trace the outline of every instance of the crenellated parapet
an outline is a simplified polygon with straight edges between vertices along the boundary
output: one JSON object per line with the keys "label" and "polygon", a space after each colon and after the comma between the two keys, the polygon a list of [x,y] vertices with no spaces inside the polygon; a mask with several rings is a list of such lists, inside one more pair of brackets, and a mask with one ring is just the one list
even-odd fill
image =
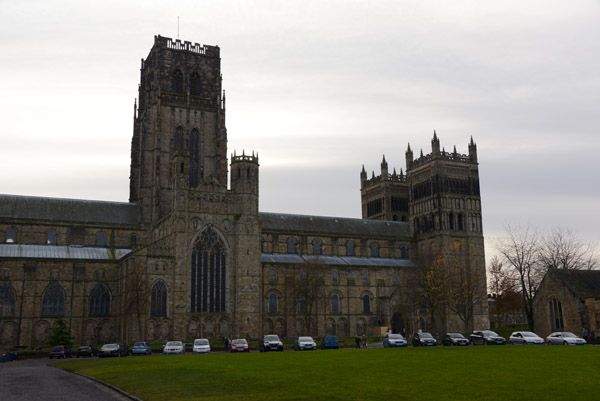
{"label": "crenellated parapet", "polygon": [[173,50],[185,51],[208,56],[213,57],[220,57],[220,49],[218,46],[202,45],[197,43],[193,43],[189,41],[181,41],[178,39],[173,39],[157,35],[155,37],[155,45],[165,48]]}

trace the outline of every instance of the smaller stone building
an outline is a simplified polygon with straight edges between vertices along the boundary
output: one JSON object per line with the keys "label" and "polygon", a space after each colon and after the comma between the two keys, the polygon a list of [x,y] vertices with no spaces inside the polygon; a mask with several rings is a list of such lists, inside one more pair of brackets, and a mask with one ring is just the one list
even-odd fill
{"label": "smaller stone building", "polygon": [[590,271],[555,269],[550,269],[544,278],[535,296],[533,305],[534,311],[535,330],[538,335],[545,337],[555,331],[568,331],[580,336],[583,328],[600,333],[600,271]]}

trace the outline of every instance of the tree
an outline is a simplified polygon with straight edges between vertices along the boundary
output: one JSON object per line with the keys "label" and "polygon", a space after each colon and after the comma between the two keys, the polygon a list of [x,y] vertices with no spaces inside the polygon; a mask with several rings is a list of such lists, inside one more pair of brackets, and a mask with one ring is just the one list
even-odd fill
{"label": "tree", "polygon": [[442,327],[446,324],[446,312],[447,296],[446,285],[448,278],[443,254],[432,250],[419,256],[418,264],[421,275],[421,296],[424,304],[427,308],[432,327],[438,331],[436,316],[440,318]]}
{"label": "tree", "polygon": [[586,244],[572,234],[570,230],[559,227],[554,227],[550,233],[543,238],[540,244],[539,259],[546,269],[554,268],[561,269],[569,269],[588,270],[596,268],[599,264],[597,255],[594,248],[591,244]]}
{"label": "tree", "polygon": [[521,294],[516,290],[516,281],[507,270],[497,256],[494,256],[490,262],[490,266],[488,270],[489,276],[490,291],[494,299],[494,308],[490,310],[495,316],[500,328],[503,321],[507,321],[509,316],[523,312],[523,303]]}
{"label": "tree", "polygon": [[312,333],[316,329],[316,325],[319,308],[319,303],[322,303],[325,297],[324,265],[320,264],[317,258],[314,262],[308,263],[295,267],[286,279],[286,285],[287,289],[290,293],[293,304],[291,305],[293,314],[302,316],[304,321],[307,333]]}
{"label": "tree", "polygon": [[148,281],[147,271],[145,266],[140,263],[136,263],[136,259],[132,258],[122,266],[121,284],[122,288],[122,327],[125,329],[124,338],[129,338],[130,334],[127,328],[132,320],[137,324],[137,338],[144,339],[144,323],[143,318],[146,314],[150,299],[151,291]]}
{"label": "tree", "polygon": [[49,346],[63,345],[68,348],[72,348],[74,338],[71,334],[70,329],[64,320],[58,319],[55,324],[47,340]]}
{"label": "tree", "polygon": [[506,227],[507,236],[499,241],[497,245],[497,249],[512,270],[518,285],[521,295],[530,330],[534,331],[533,299],[543,276],[544,272],[539,263],[540,235],[536,232],[528,227],[524,228],[509,226]]}

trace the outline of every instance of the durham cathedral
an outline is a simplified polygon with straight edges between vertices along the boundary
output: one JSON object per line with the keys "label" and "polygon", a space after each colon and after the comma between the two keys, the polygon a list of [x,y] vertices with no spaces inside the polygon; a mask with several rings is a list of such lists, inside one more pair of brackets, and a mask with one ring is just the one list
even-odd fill
{"label": "durham cathedral", "polygon": [[[390,172],[384,156],[379,174],[360,171],[362,219],[259,212],[259,158],[255,153],[228,154],[219,48],[155,36],[154,44],[141,66],[138,101],[135,107],[131,151],[129,203],[10,195],[0,195],[0,346],[42,347],[58,319],[65,320],[77,342],[86,343],[181,340],[233,337],[257,338],[272,333],[285,337],[335,335],[339,336],[378,335],[388,330],[408,335],[420,330],[438,333],[488,328],[484,247],[476,144],[471,137],[466,154],[444,150],[436,133],[432,134],[431,153],[414,156],[409,144],[405,153],[406,169]],[[428,267],[459,248],[471,283],[471,306],[437,303],[427,289]],[[447,275],[449,281],[460,274]]]}

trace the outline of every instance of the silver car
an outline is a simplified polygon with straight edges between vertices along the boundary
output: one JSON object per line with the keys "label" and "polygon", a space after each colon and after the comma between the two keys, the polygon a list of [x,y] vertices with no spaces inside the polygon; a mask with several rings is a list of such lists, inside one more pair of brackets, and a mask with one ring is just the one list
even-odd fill
{"label": "silver car", "polygon": [[185,352],[185,348],[182,342],[180,341],[171,341],[167,342],[163,349],[163,353],[164,355],[171,354],[179,354],[183,355]]}
{"label": "silver car", "polygon": [[518,331],[512,333],[509,338],[509,344],[513,345],[517,344],[524,345],[532,344],[539,345],[543,345],[545,341],[534,333],[529,331]]}
{"label": "silver car", "polygon": [[570,332],[554,332],[549,335],[546,339],[546,343],[549,345],[584,345],[588,343],[585,340],[577,336]]}
{"label": "silver car", "polygon": [[206,353],[210,353],[211,351],[209,340],[205,338],[201,338],[199,339],[195,339],[193,345],[192,352],[193,354]]}
{"label": "silver car", "polygon": [[294,345],[294,350],[300,351],[301,350],[316,350],[317,346],[315,342],[312,337],[299,337],[296,341]]}

